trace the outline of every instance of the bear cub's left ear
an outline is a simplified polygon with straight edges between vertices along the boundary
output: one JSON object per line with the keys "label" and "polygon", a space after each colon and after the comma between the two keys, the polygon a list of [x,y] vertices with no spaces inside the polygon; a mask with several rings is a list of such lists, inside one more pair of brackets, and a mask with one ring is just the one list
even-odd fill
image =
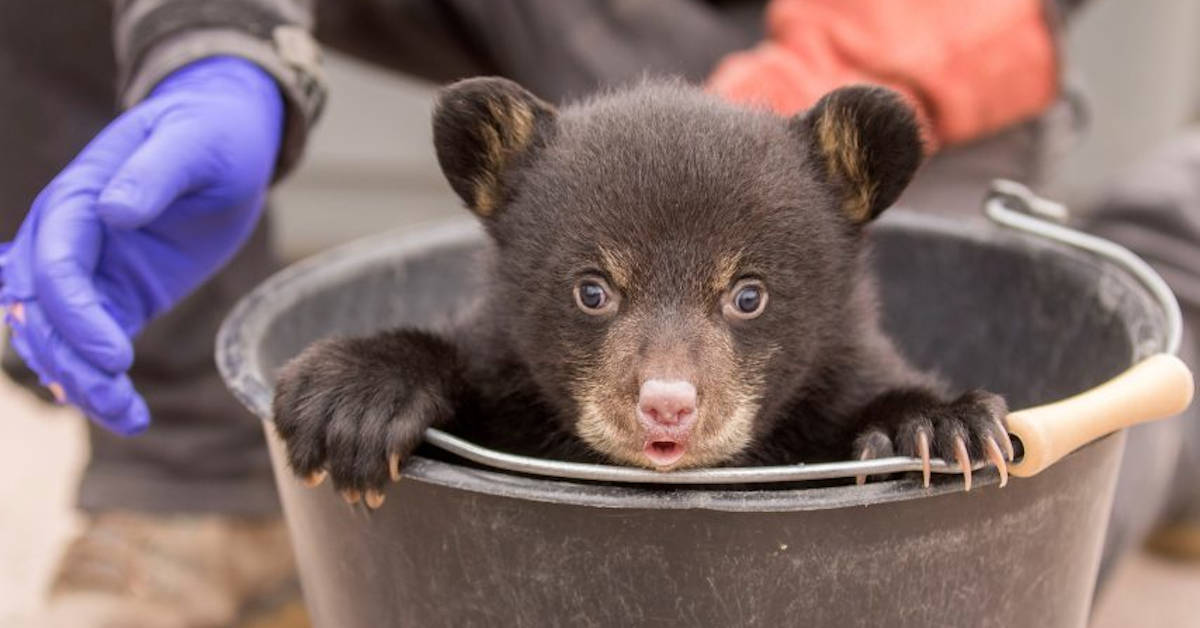
{"label": "bear cub's left ear", "polygon": [[521,164],[528,161],[546,142],[553,131],[556,114],[554,108],[515,83],[503,78],[485,77],[462,80],[440,90],[436,99],[433,115],[433,131],[435,148],[439,163],[450,185],[472,211],[484,218],[492,215],[503,203],[509,191],[505,188],[505,175]]}
{"label": "bear cub's left ear", "polygon": [[791,120],[791,126],[803,134],[814,162],[841,192],[843,211],[853,223],[862,224],[872,220],[894,203],[908,184],[922,160],[924,151],[919,127],[913,110],[893,91],[880,87],[863,85],[840,88],[824,96],[813,108]]}

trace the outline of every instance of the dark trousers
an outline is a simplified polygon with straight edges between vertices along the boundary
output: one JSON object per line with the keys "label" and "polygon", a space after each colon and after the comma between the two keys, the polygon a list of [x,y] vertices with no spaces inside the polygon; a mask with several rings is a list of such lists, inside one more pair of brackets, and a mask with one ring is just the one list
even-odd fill
{"label": "dark trousers", "polygon": [[[700,80],[725,52],[750,46],[759,36],[761,2],[708,3],[688,0],[630,3],[560,0],[531,3],[508,0],[455,0],[437,3],[411,0],[342,0],[320,4],[320,36],[327,44],[392,69],[438,82],[479,74],[502,74],[514,78],[550,100],[562,100],[646,74],[669,73]],[[235,261],[174,311],[149,326],[138,340],[133,380],[150,405],[155,422],[143,436],[124,440],[92,427],[92,456],[81,487],[80,504],[87,509],[131,508],[144,510],[264,513],[277,508],[260,427],[222,388],[211,358],[214,329],[235,300],[275,268],[265,224]],[[0,224],[0,237],[11,237],[36,193],[115,113],[107,9],[100,2],[0,0],[0,125]],[[1069,107],[1058,107],[1043,117],[974,144],[944,151],[924,167],[901,203],[918,210],[978,217],[980,200],[990,179],[1004,176],[1036,185],[1073,128]],[[1171,501],[1172,477],[1193,478],[1200,453],[1200,422],[1190,416],[1132,430],[1120,484],[1105,564],[1144,533],[1164,511],[1199,503],[1194,482],[1175,483],[1178,499]],[[1199,250],[1200,198],[1170,207],[1130,203],[1103,211],[1097,227],[1155,261],[1184,298],[1186,320],[1200,322],[1200,297],[1189,297],[1200,274]],[[1196,350],[1189,332],[1183,352],[1189,360]]]}

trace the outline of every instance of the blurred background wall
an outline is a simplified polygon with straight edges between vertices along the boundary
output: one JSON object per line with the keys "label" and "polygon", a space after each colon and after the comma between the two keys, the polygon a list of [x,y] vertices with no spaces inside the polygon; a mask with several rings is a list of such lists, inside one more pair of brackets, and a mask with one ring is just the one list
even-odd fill
{"label": "blurred background wall", "polygon": [[[274,204],[278,239],[285,257],[295,258],[361,235],[466,216],[440,175],[432,149],[429,117],[433,87],[331,54],[327,66],[333,94],[302,168],[278,190]],[[1083,208],[1107,179],[1145,151],[1196,119],[1200,94],[1200,3],[1193,0],[1093,0],[1072,23],[1065,55],[1074,77],[1087,92],[1091,116],[1090,128],[1043,192]]]}
{"label": "blurred background wall", "polygon": [[1200,98],[1200,3],[1193,0],[1093,0],[1070,27],[1065,58],[1087,94],[1092,119],[1086,136],[1069,156],[1055,181],[1045,191],[1073,204],[1085,204],[1111,176],[1153,146],[1198,119]]}

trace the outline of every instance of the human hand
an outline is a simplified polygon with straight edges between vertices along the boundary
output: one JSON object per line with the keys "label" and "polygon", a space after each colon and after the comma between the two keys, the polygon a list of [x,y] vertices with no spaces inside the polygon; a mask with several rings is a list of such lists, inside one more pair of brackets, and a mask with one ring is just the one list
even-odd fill
{"label": "human hand", "polygon": [[133,362],[132,338],[154,317],[165,312],[228,261],[252,231],[260,215],[281,142],[284,109],[282,96],[271,76],[246,60],[215,56],[189,64],[164,79],[145,100],[113,121],[39,194],[13,242],[3,246],[0,256],[0,303],[6,307],[13,347],[58,399],[77,405],[96,422],[119,434],[133,434],[146,428],[151,420],[145,402],[134,389],[127,373]]}

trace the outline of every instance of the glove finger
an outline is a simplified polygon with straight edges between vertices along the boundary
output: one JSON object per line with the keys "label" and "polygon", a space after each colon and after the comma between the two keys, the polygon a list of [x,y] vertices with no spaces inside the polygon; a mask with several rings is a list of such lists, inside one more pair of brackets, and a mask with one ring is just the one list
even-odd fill
{"label": "glove finger", "polygon": [[129,337],[107,309],[95,284],[95,272],[104,236],[100,222],[91,209],[92,197],[84,192],[72,195],[52,196],[42,212],[34,243],[33,271],[37,302],[53,327],[78,354],[100,369],[112,374],[121,373],[129,369],[133,360],[133,349]]}
{"label": "glove finger", "polygon": [[[43,215],[70,199],[94,199],[116,170],[145,139],[155,110],[145,103],[120,116],[103,130],[38,194],[15,239],[0,256],[0,302],[31,299],[36,295],[35,260],[35,242]],[[72,338],[88,337],[82,344],[84,353],[104,368],[113,372],[126,370],[132,359],[132,350],[126,337],[118,338],[106,322],[107,316],[96,316],[96,308],[85,305],[79,320],[98,321],[98,325],[81,327],[78,334],[72,333]],[[94,335],[91,327],[99,327]],[[69,310],[61,313],[71,315]]]}
{"label": "glove finger", "polygon": [[43,310],[37,302],[25,302],[24,307],[24,323],[13,321],[13,347],[35,372],[44,386],[59,385],[68,401],[78,407],[94,421],[118,434],[131,435],[144,430],[149,424],[149,413],[144,401],[136,391],[126,373],[112,374],[101,371],[75,353],[48,322]]}
{"label": "glove finger", "polygon": [[187,192],[212,169],[202,142],[198,140],[192,127],[178,122],[174,124],[164,124],[154,129],[147,139],[120,167],[99,195],[97,211],[103,221],[113,227],[128,229],[139,228],[153,221],[178,198]]}

